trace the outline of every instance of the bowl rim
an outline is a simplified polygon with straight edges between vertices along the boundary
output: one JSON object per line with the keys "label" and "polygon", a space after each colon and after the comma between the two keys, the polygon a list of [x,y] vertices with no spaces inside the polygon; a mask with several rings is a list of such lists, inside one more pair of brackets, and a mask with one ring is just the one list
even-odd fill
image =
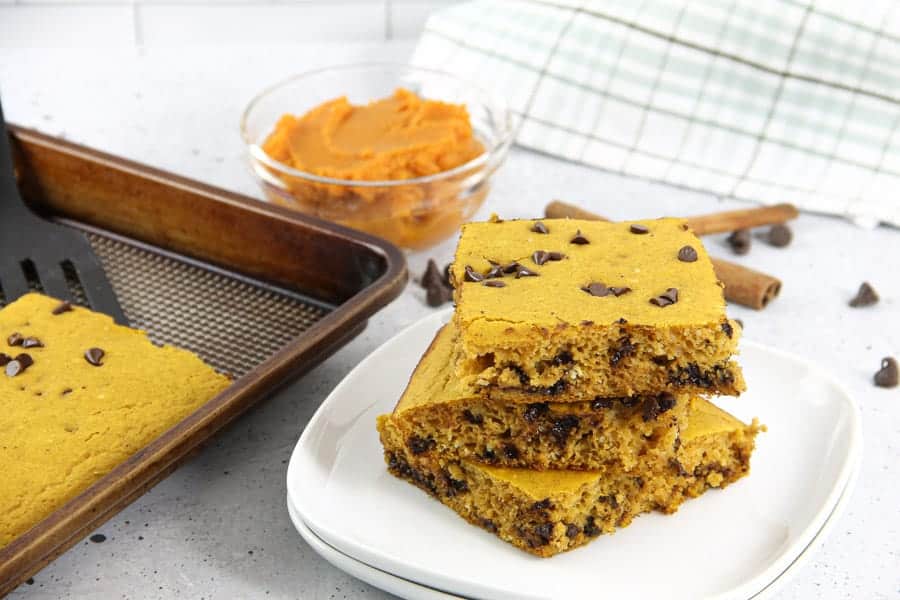
{"label": "bowl rim", "polygon": [[[482,166],[497,158],[502,159],[515,137],[515,130],[512,119],[512,112],[506,102],[495,94],[476,84],[447,71],[425,67],[420,67],[397,62],[370,61],[327,66],[299,73],[279,81],[266,87],[252,98],[242,113],[240,120],[240,132],[252,158],[271,168],[291,176],[323,184],[359,187],[384,187],[430,183],[455,176]],[[377,67],[388,67],[433,74],[451,78],[476,90],[479,96],[484,96],[488,101],[484,103],[494,108],[504,117],[505,131],[498,141],[471,160],[451,169],[429,175],[407,179],[373,180],[360,180],[325,177],[291,167],[270,157],[259,144],[252,141],[247,130],[250,114],[267,95],[283,87],[308,77],[330,71],[338,71]]]}

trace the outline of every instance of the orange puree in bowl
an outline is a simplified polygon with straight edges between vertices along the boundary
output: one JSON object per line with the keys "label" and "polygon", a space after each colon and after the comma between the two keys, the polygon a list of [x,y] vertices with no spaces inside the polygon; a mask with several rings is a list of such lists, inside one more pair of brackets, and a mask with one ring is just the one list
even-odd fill
{"label": "orange puree in bowl", "polygon": [[340,179],[377,181],[410,179],[446,171],[470,161],[484,151],[484,147],[474,136],[466,106],[423,99],[411,91],[400,88],[390,97],[359,106],[352,104],[344,97],[325,102],[298,118],[290,115],[283,115],[263,147],[266,153],[276,160],[296,169],[316,175]]}
{"label": "orange puree in bowl", "polygon": [[[482,203],[488,191],[486,163],[479,163],[451,175],[439,175],[467,163],[486,151],[474,134],[466,106],[423,99],[406,89],[398,89],[392,96],[360,106],[353,105],[345,97],[325,102],[300,117],[283,115],[261,148],[279,163],[309,174],[343,180],[351,183],[325,184],[270,166],[263,167],[270,173],[262,182],[266,194],[274,202],[386,238],[405,248],[425,248],[454,234]],[[406,182],[427,175],[438,175],[427,181]],[[389,183],[364,185],[373,181]]]}

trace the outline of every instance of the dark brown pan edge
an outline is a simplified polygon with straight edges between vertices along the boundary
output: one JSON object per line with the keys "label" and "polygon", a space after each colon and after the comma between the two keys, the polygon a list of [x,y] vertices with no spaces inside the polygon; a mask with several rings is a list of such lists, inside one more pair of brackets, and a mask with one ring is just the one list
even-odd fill
{"label": "dark brown pan edge", "polygon": [[[305,227],[318,243],[336,237],[346,244],[360,246],[381,260],[381,265],[357,265],[362,269],[382,267],[380,275],[363,276],[355,293],[350,286],[333,285],[326,281],[318,281],[318,288],[301,291],[341,304],[297,339],[225,390],[0,551],[0,596],[5,595],[169,474],[208,438],[262,398],[295,377],[311,369],[365,328],[366,319],[399,295],[406,284],[407,270],[404,256],[396,247],[378,238],[269,205],[235,194],[18,127],[11,127],[14,145],[26,160],[20,180],[30,204],[36,201],[40,208],[153,245],[291,288],[291,270],[278,265],[257,265],[225,252],[217,256],[207,248],[197,248],[183,227],[171,236],[163,228],[137,222],[120,213],[114,223],[104,223],[102,212],[88,202],[74,202],[74,190],[50,186],[49,174],[35,171],[36,166],[63,169],[63,180],[74,178],[83,190],[92,173],[100,177],[88,191],[103,194],[102,185],[108,185],[120,201],[122,184],[137,192],[165,193],[167,188],[184,197],[184,201],[198,200],[203,206],[195,217],[199,218],[219,202],[242,214],[240,225],[257,228],[269,221],[279,236],[289,234],[289,225]],[[72,200],[74,210],[66,210],[66,200]],[[327,252],[318,252],[312,258],[327,257]],[[294,271],[294,281],[305,275]],[[273,273],[266,273],[265,266],[272,267]]]}
{"label": "dark brown pan edge", "polygon": [[[301,280],[307,287],[300,292],[339,305],[394,265],[403,270],[406,262],[398,248],[370,235],[254,199],[18,127],[11,126],[19,184],[26,201],[38,211],[56,217],[61,216],[96,227],[289,288]],[[337,253],[357,250],[365,246],[370,263],[356,264]],[[241,245],[222,243],[224,233],[241,238]],[[304,236],[296,236],[297,227],[305,228]],[[304,258],[300,260],[285,260],[285,255]]]}

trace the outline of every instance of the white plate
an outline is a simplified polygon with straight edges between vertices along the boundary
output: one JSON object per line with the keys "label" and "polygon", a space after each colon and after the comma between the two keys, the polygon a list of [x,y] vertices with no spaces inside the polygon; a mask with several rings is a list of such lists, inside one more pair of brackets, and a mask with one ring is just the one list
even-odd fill
{"label": "white plate", "polygon": [[[301,536],[313,550],[335,567],[353,576],[374,586],[409,600],[457,600],[461,597],[448,594],[374,568],[340,552],[319,538],[302,520],[297,513],[289,494],[287,500],[288,511],[291,519]],[[813,550],[822,540],[833,524],[851,495],[852,483],[848,483],[848,487],[841,496],[837,507],[813,541],[789,567],[789,571],[795,568],[809,557]],[[773,597],[787,580],[786,571],[774,581],[752,597],[752,600],[762,600]]]}
{"label": "white plate", "polygon": [[289,494],[287,500],[289,514],[293,523],[301,536],[314,551],[335,567],[365,582],[395,595],[412,600],[459,600],[458,596],[451,595],[415,583],[374,568],[356,560],[336,550],[318,537],[308,527],[297,514]]}
{"label": "white plate", "polygon": [[675,516],[645,515],[613,536],[603,536],[583,548],[548,559],[535,558],[470,525],[419,490],[387,474],[374,425],[376,415],[390,411],[403,390],[414,367],[439,327],[450,318],[449,310],[428,317],[403,331],[360,363],[327,398],[307,426],[296,447],[288,469],[287,486],[298,515],[322,539],[341,552],[371,566],[409,580],[462,595],[489,598],[573,598],[592,597],[746,599],[765,589],[800,557],[835,510],[859,461],[861,434],[858,407],[843,388],[822,371],[803,359],[749,342],[743,342],[741,360],[750,390],[738,399],[722,398],[716,403],[745,420],[757,414],[770,430],[759,436],[751,476],[718,493],[714,491],[685,504]]}

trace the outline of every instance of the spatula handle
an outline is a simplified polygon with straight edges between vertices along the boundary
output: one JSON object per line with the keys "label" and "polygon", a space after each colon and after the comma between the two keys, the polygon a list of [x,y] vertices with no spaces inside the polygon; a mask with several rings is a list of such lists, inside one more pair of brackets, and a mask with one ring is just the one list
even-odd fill
{"label": "spatula handle", "polygon": [[0,103],[0,219],[28,212],[23,202],[19,192],[14,169],[14,164],[10,138],[3,114],[2,103]]}

